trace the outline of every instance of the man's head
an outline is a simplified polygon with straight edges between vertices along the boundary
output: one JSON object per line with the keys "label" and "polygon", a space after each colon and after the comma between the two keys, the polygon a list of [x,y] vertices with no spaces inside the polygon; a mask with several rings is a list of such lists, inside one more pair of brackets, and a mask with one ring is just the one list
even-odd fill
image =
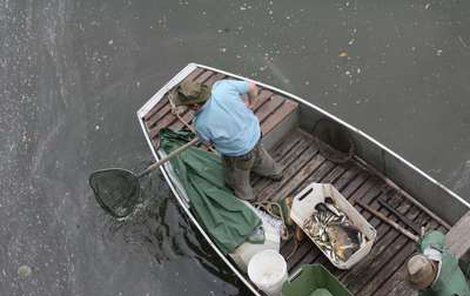
{"label": "man's head", "polygon": [[420,254],[416,254],[409,259],[407,263],[407,279],[409,283],[413,288],[421,290],[426,288],[430,286],[433,282],[437,273],[437,269],[433,261],[429,259],[425,256]]}
{"label": "man's head", "polygon": [[211,91],[209,87],[200,83],[192,81],[184,81],[178,86],[174,92],[173,101],[174,99],[175,106],[179,106],[183,105],[187,106],[192,107],[196,105],[202,105],[209,99]]}

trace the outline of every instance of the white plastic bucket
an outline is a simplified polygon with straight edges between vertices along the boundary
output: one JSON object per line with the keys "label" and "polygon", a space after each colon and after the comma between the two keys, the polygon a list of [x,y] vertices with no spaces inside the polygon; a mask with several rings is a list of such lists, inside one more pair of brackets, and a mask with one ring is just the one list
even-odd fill
{"label": "white plastic bucket", "polygon": [[283,283],[287,280],[287,264],[283,257],[278,252],[268,249],[258,253],[251,258],[248,265],[248,275],[251,281],[262,291],[271,296],[276,296],[280,295]]}

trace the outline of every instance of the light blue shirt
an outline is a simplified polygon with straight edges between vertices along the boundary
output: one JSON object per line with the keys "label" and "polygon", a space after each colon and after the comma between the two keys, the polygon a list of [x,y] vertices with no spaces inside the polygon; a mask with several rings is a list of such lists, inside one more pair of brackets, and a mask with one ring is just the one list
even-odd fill
{"label": "light blue shirt", "polygon": [[228,156],[239,156],[245,154],[255,147],[261,136],[261,130],[259,121],[251,109],[247,107],[241,96],[248,92],[248,82],[244,81],[230,80],[222,80],[215,83],[212,89],[210,98],[195,114],[194,126],[199,137],[206,142],[212,142],[219,153]]}

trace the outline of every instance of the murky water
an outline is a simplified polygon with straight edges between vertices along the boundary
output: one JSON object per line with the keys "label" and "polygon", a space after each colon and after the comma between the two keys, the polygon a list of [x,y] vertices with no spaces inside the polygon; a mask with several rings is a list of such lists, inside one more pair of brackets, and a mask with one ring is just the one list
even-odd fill
{"label": "murky water", "polygon": [[1,70],[0,129],[0,289],[2,295],[240,295],[247,293],[204,243],[179,211],[168,190],[158,174],[146,180],[145,195],[147,201],[132,218],[120,223],[110,220],[96,205],[87,184],[88,173],[99,168],[114,166],[140,170],[152,160],[134,113],[142,104],[186,63],[194,61],[230,71],[280,87],[317,104],[370,134],[467,199],[470,193],[470,139],[468,135],[470,114],[470,3],[463,1],[367,1],[353,0],[331,1],[130,1],[4,1],[0,3]]}

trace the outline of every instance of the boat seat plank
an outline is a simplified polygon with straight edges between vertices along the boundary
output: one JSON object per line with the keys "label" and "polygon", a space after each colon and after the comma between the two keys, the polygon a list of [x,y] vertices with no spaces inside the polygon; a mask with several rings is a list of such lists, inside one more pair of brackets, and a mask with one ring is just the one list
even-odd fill
{"label": "boat seat plank", "polygon": [[177,117],[173,114],[171,112],[167,114],[162,118],[158,120],[158,124],[151,128],[149,132],[149,135],[152,139],[157,138],[158,134],[161,129],[169,127],[172,124],[177,120]]}
{"label": "boat seat plank", "polygon": [[470,210],[450,229],[446,236],[446,246],[453,255],[460,259],[467,262],[470,258]]}
{"label": "boat seat plank", "polygon": [[192,81],[194,80],[205,71],[205,70],[201,68],[197,68],[191,72],[184,80],[184,81],[189,80],[187,81]]}
{"label": "boat seat plank", "polygon": [[204,84],[207,80],[208,81],[210,77],[215,75],[217,73],[210,71],[205,70],[201,75],[199,75],[196,79],[195,77],[194,81]]}
{"label": "boat seat plank", "polygon": [[287,100],[278,108],[277,108],[275,112],[270,115],[267,119],[262,122],[261,127],[263,131],[264,134],[267,134],[291,114],[298,108],[298,103],[288,100]]}
{"label": "boat seat plank", "polygon": [[255,113],[256,114],[262,105],[266,102],[273,96],[273,92],[269,91],[270,90],[261,89],[258,94],[253,103],[253,107],[252,107]]}
{"label": "boat seat plank", "polygon": [[219,80],[225,79],[226,77],[226,75],[219,73],[217,73],[208,79],[204,84],[210,87],[212,87],[215,82]]}
{"label": "boat seat plank", "polygon": [[278,107],[284,103],[285,99],[285,98],[276,95],[272,95],[257,111],[256,109],[256,115],[261,123],[261,124],[267,119],[269,115],[275,111]]}
{"label": "boat seat plank", "polygon": [[146,121],[146,126],[147,126],[149,130],[151,130],[157,125],[158,121],[162,120],[163,118],[167,116],[167,115],[172,116],[171,112],[171,108],[170,104],[166,104],[159,110],[158,115],[151,117]]}
{"label": "boat seat plank", "polygon": [[[167,102],[167,98],[166,97],[157,102],[157,103],[144,117],[144,121],[146,121],[146,122],[152,119],[152,118],[157,118],[159,117],[161,113],[161,109],[166,106]],[[156,121],[155,119],[153,120]]]}
{"label": "boat seat plank", "polygon": [[[259,87],[259,91],[258,95],[254,101],[253,111],[260,121],[262,133],[266,135],[276,126],[297,109],[298,104],[288,100],[280,95],[275,95],[272,91]],[[170,128],[178,130],[185,126],[171,111],[171,107],[166,94],[144,117],[144,121],[150,137],[154,143],[158,143],[158,133],[163,128]],[[211,86],[217,81],[222,79],[231,78],[224,74],[200,68],[197,68],[187,76],[184,80],[189,80],[198,82],[206,85]],[[187,111],[181,116],[188,125],[192,121],[194,112]],[[155,145],[158,149],[158,144]]]}
{"label": "boat seat plank", "polygon": [[[159,101],[144,117],[144,121],[147,121],[149,118],[154,116],[155,115],[160,113],[159,110],[160,109],[166,104],[167,104],[167,98],[164,98]],[[183,81],[188,80],[192,81],[193,80],[205,71],[201,68],[197,68],[191,72]]]}

